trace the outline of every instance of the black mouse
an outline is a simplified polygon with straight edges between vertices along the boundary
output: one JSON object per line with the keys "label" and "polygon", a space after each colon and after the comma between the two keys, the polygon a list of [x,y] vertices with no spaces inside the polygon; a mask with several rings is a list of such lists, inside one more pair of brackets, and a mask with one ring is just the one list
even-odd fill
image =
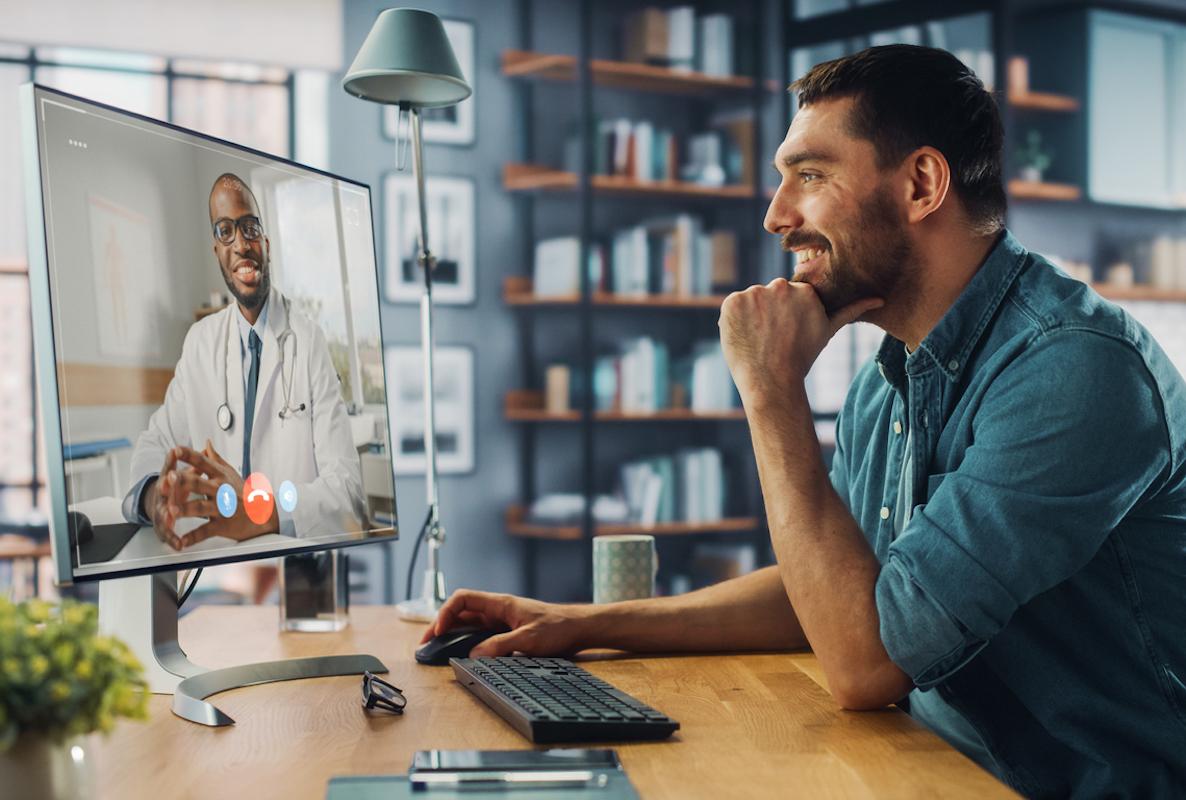
{"label": "black mouse", "polygon": [[93,527],[88,517],[80,512],[71,510],[67,512],[67,522],[68,528],[72,542],[75,546],[81,546],[87,544],[93,539]]}
{"label": "black mouse", "polygon": [[438,666],[447,665],[450,658],[468,658],[471,649],[487,639],[504,631],[471,627],[457,627],[437,636],[427,642],[417,649],[415,655],[416,661],[422,664]]}

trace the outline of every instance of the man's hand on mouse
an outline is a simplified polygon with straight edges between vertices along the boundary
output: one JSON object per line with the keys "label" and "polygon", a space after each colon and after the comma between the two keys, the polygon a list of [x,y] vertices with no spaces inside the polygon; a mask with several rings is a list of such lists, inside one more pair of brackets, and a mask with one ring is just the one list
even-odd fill
{"label": "man's hand on mouse", "polygon": [[489,628],[510,628],[507,632],[491,637],[473,648],[470,657],[500,656],[520,652],[529,655],[569,655],[588,645],[584,624],[591,616],[583,606],[553,604],[520,597],[469,590],[457,590],[446,602],[422,638],[423,643],[455,627],[473,625]]}

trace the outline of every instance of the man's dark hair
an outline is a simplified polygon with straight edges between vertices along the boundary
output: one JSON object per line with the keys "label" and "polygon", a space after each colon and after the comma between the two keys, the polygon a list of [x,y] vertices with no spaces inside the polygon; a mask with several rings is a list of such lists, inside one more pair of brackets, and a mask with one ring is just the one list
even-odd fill
{"label": "man's dark hair", "polygon": [[828,99],[853,98],[856,104],[849,121],[850,133],[874,144],[879,170],[894,167],[918,147],[932,146],[942,153],[951,167],[952,185],[978,234],[991,234],[1003,228],[1007,202],[1002,180],[1003,129],[996,103],[979,78],[950,52],[933,48],[898,44],[869,48],[849,56],[819,64],[789,86],[803,106]]}

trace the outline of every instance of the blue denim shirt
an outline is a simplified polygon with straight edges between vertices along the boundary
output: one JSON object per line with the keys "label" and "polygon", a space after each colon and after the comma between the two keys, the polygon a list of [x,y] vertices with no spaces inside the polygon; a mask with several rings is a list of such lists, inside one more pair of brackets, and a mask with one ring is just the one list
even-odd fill
{"label": "blue denim shirt", "polygon": [[[937,692],[953,726],[943,731],[943,714],[929,716],[948,740],[959,744],[974,730],[999,778],[1029,796],[1184,796],[1186,783],[1186,384],[1148,332],[1125,312],[1023,248],[1007,231],[958,299],[918,348],[907,356],[902,343],[887,335],[877,356],[860,370],[839,417],[831,480],[864,532],[882,567],[875,589],[881,636],[889,656],[924,691]],[[901,485],[912,487],[909,520],[895,536],[894,513]],[[914,473],[901,481],[904,462]]]}

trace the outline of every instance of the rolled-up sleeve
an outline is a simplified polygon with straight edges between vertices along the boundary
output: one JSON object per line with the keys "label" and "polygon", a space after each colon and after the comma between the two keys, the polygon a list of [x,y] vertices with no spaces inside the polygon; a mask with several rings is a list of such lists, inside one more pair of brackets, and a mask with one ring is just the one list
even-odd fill
{"label": "rolled-up sleeve", "polygon": [[945,475],[925,505],[917,507],[903,533],[892,543],[875,587],[881,637],[891,659],[924,690],[942,682],[976,655],[1027,601],[1074,575],[1095,555],[1112,531],[1150,489],[1166,479],[1172,459],[1162,401],[1157,386],[1138,350],[1123,340],[1084,330],[1060,330],[1042,335],[999,373],[984,393],[972,425],[972,442],[957,469]]}

